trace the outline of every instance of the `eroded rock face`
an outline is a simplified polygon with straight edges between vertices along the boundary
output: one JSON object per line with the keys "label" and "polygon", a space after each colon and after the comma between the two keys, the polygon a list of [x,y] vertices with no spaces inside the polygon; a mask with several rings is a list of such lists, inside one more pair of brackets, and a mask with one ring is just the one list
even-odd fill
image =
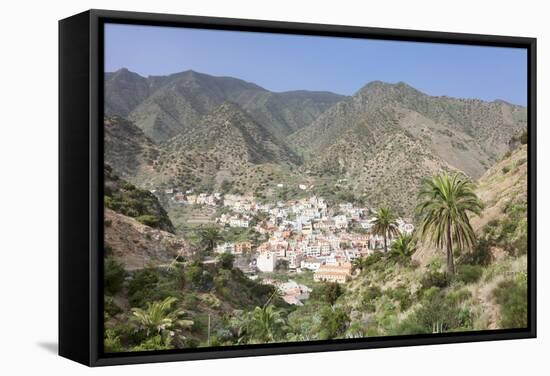
{"label": "eroded rock face", "polygon": [[109,209],[105,209],[105,225],[104,240],[107,252],[110,253],[121,262],[122,262],[127,270],[132,270],[139,269],[151,264],[156,265],[160,265],[170,263],[177,255],[186,256],[191,255],[191,247],[183,238],[165,231],[153,228],[143,224],[134,219],[115,212]]}

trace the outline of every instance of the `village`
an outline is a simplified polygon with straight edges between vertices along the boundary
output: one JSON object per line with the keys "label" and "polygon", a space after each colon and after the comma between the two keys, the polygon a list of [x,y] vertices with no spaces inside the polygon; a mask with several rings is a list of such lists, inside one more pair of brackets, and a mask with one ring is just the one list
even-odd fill
{"label": "village", "polygon": [[[174,203],[184,205],[203,205],[222,209],[223,213],[214,219],[216,224],[222,228],[251,229],[261,235],[259,243],[248,240],[237,242],[222,242],[215,247],[215,254],[229,253],[235,256],[236,260],[250,260],[246,263],[236,263],[252,280],[262,276],[262,282],[274,285],[280,290],[282,297],[287,303],[300,305],[302,300],[307,299],[311,288],[303,284],[298,284],[293,280],[283,281],[268,277],[275,272],[285,272],[289,277],[306,272],[313,274],[313,281],[344,283],[352,278],[352,260],[367,256],[378,250],[383,250],[383,236],[369,232],[373,225],[374,218],[371,209],[364,207],[357,207],[347,202],[330,207],[324,198],[313,195],[306,198],[273,203],[260,203],[252,196],[235,194],[179,192],[173,189],[167,189],[164,193],[169,196]],[[396,220],[401,234],[411,234],[415,228],[412,223],[401,218]],[[388,245],[394,240],[389,237]]]}

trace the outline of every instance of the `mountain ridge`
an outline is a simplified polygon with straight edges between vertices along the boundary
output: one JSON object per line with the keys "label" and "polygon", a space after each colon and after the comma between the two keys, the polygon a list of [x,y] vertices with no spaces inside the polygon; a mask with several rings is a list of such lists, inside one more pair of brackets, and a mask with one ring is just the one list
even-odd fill
{"label": "mountain ridge", "polygon": [[[298,90],[283,92],[272,92],[256,84],[228,76],[214,76],[190,70],[163,76],[152,76],[144,77],[123,68],[115,72],[108,72],[105,76],[105,85],[106,115],[120,115],[132,121],[156,142],[163,142],[191,127],[210,111],[228,99],[237,103],[257,121],[266,127],[276,136],[281,138],[313,121],[315,117],[343,97],[337,94],[321,91]],[[285,111],[291,105],[293,109],[291,112]]]}

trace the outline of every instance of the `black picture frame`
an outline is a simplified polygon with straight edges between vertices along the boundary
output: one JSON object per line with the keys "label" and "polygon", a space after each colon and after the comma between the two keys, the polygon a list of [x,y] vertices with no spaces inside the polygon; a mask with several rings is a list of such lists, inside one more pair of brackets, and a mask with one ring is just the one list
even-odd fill
{"label": "black picture frame", "polygon": [[[98,10],[90,10],[59,21],[59,355],[90,366],[251,356],[438,344],[528,338],[536,338],[536,39],[532,38],[393,29],[207,17]],[[103,26],[106,22],[115,23],[188,27],[205,29],[230,30],[388,40],[525,48],[528,56],[528,214],[528,325],[527,329],[499,330],[322,341],[277,344],[251,345],[113,354],[105,354],[102,350],[103,326],[102,270],[103,208],[102,197],[103,177],[101,171],[103,152]]]}

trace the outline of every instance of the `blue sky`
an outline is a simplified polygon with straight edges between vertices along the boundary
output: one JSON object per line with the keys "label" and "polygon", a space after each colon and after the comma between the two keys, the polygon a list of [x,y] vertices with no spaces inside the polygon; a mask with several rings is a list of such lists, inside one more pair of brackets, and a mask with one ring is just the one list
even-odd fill
{"label": "blue sky", "polygon": [[325,90],[347,95],[351,95],[370,81],[379,80],[393,83],[402,81],[428,94],[488,100],[502,99],[515,104],[527,105],[527,52],[522,49],[368,40],[359,39],[238,32],[114,24],[106,24],[105,29],[105,71],[113,71],[125,67],[144,76],[170,74],[190,69],[217,76],[231,76],[255,83],[271,91],[304,90]]}

